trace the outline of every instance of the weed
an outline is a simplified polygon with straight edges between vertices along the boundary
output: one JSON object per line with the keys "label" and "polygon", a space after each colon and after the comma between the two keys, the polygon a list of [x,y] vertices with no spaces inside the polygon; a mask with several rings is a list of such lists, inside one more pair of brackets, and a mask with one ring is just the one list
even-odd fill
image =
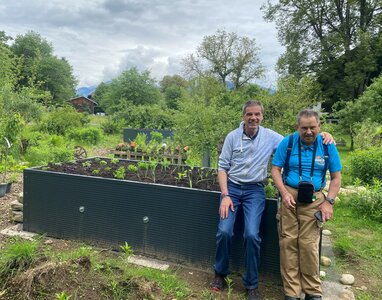
{"label": "weed", "polygon": [[17,272],[25,270],[34,264],[40,256],[40,254],[38,250],[39,246],[39,241],[33,241],[25,240],[18,238],[11,240],[11,243],[7,244],[0,252],[0,276],[6,278]]}
{"label": "weed", "polygon": [[227,295],[228,299],[231,299],[233,288],[233,281],[230,277],[226,277],[225,280],[227,284],[228,289],[228,293]]}
{"label": "weed", "polygon": [[124,253],[126,257],[128,257],[132,255],[133,253],[133,251],[130,245],[126,242],[125,243],[125,244],[121,246],[120,247],[120,248]]}
{"label": "weed", "polygon": [[67,300],[71,298],[71,297],[72,296],[65,293],[67,292],[63,291],[60,293],[56,293],[55,296],[57,300]]}

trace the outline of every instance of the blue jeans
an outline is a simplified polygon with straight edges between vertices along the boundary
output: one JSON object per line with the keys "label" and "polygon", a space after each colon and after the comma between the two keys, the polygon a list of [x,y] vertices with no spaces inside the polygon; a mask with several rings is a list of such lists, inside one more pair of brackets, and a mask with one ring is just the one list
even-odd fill
{"label": "blue jeans", "polygon": [[244,286],[248,289],[258,288],[258,271],[260,260],[260,247],[261,239],[259,235],[259,231],[261,220],[265,205],[265,193],[263,183],[244,184],[240,185],[228,181],[228,191],[234,206],[234,212],[229,210],[228,218],[220,220],[216,237],[217,241],[217,246],[214,269],[216,273],[225,276],[229,274],[229,260],[232,236],[237,212],[240,204],[243,206],[244,220],[244,232],[245,262],[245,267],[246,271],[243,277]]}

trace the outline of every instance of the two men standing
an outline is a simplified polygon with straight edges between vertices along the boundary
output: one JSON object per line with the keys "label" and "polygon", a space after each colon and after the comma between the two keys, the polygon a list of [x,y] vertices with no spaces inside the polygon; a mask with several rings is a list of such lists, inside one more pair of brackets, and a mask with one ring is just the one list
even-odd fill
{"label": "two men standing", "polygon": [[[264,110],[261,102],[250,100],[243,106],[243,120],[239,128],[229,133],[225,140],[219,160],[218,176],[221,192],[221,202],[219,210],[220,220],[216,237],[217,241],[217,248],[214,268],[215,277],[210,287],[216,291],[221,290],[225,283],[225,279],[229,272],[229,262],[230,246],[238,207],[242,204],[244,215],[244,233],[245,265],[246,271],[243,277],[244,284],[247,289],[248,299],[253,300],[260,299],[258,288],[258,270],[260,262],[260,246],[261,240],[259,234],[260,223],[265,204],[264,181],[267,175],[267,168],[269,159],[283,139],[281,135],[269,129],[260,126],[263,119]],[[323,218],[330,219],[331,211],[324,204],[323,209]],[[308,133],[307,140],[316,140],[319,130],[313,139]],[[325,142],[332,141],[331,136],[327,134]],[[277,185],[282,194],[282,185]],[[332,198],[336,194],[333,189]],[[285,294],[289,296],[295,296],[295,294]],[[321,136],[319,142],[323,144]],[[289,196],[289,202],[293,203]],[[307,131],[311,132],[310,126]]]}

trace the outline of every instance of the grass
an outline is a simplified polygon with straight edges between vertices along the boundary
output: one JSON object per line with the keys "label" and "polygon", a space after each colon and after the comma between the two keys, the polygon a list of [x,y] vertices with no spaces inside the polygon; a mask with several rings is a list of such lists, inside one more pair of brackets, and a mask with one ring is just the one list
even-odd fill
{"label": "grass", "polygon": [[[378,299],[382,292],[382,275],[380,271],[382,268],[382,227],[380,223],[370,220],[365,216],[361,216],[349,206],[345,199],[335,204],[334,219],[325,225],[327,229],[331,230],[333,234],[333,245],[336,256],[336,265],[340,273],[350,273],[354,275],[356,279],[356,285],[359,287],[363,285],[367,286],[367,290],[363,291],[358,289],[353,289],[357,299]],[[341,200],[345,196],[340,196]]]}

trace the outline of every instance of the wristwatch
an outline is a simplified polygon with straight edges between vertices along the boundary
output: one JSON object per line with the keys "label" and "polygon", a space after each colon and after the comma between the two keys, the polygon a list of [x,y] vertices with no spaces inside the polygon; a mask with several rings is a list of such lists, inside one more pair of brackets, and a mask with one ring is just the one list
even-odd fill
{"label": "wristwatch", "polygon": [[227,193],[222,193],[221,195],[221,199],[226,198],[224,197],[228,197],[231,196]]}
{"label": "wristwatch", "polygon": [[328,201],[332,206],[335,202],[335,199],[334,198],[326,197],[326,201]]}

